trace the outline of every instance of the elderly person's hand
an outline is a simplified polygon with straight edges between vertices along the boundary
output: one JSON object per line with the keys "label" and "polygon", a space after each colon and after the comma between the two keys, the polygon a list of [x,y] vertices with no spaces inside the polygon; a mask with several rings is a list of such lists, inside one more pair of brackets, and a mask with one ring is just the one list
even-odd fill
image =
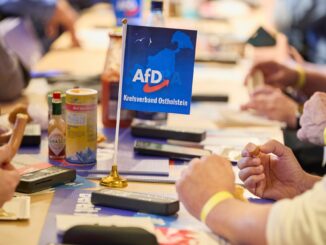
{"label": "elderly person's hand", "polygon": [[284,94],[280,89],[269,86],[264,86],[255,90],[250,96],[250,101],[240,107],[243,110],[247,110],[251,109],[255,111],[258,115],[264,116],[272,120],[282,121],[286,123],[288,127],[292,128],[296,128],[297,124],[297,120],[298,104],[293,100]]}
{"label": "elderly person's hand", "polygon": [[304,105],[303,113],[300,119],[300,123],[301,127],[297,134],[298,138],[303,141],[308,141],[311,143],[319,145],[325,145],[324,138],[324,130],[326,126],[326,93],[316,92]]}
{"label": "elderly person's hand", "polygon": [[230,161],[222,157],[215,155],[204,157],[200,159],[196,158],[191,161],[188,168],[182,172],[181,178],[177,181],[176,186],[180,201],[181,201],[190,213],[198,219],[200,218],[200,214],[203,207],[206,202],[211,196],[220,191],[229,191],[230,193],[234,193],[235,187],[235,178]]}
{"label": "elderly person's hand", "polygon": [[240,168],[239,177],[244,183],[247,189],[257,196],[264,198],[268,198],[277,200],[284,198],[290,198],[300,194],[308,188],[306,185],[308,176],[303,170],[297,161],[291,149],[274,140],[272,140],[259,147],[251,143],[248,144],[242,152],[242,157],[238,162],[238,167]]}
{"label": "elderly person's hand", "polygon": [[250,78],[256,71],[260,71],[262,72],[264,76],[264,80],[265,84],[283,89],[289,86],[295,86],[297,81],[298,81],[299,75],[296,69],[295,68],[294,64],[290,63],[286,64],[283,64],[279,62],[271,60],[272,61],[266,61],[260,62],[254,65],[249,72],[245,80],[245,84],[247,84]]}

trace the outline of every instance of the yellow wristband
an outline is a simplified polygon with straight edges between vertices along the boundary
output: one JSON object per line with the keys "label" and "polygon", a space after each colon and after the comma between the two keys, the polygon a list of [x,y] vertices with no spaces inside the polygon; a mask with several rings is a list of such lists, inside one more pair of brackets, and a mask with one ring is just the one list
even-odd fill
{"label": "yellow wristband", "polygon": [[206,220],[207,216],[214,207],[224,200],[232,198],[234,198],[234,197],[230,192],[226,191],[222,191],[218,192],[208,199],[208,200],[203,207],[201,211],[200,218],[203,223],[206,223]]}
{"label": "yellow wristband", "polygon": [[298,74],[298,76],[299,76],[295,86],[299,89],[303,88],[303,87],[305,84],[306,80],[306,76],[305,71],[303,67],[299,65],[296,65],[296,68],[295,68]]}
{"label": "yellow wristband", "polygon": [[324,142],[325,147],[326,145],[326,129],[325,127],[323,132]]}

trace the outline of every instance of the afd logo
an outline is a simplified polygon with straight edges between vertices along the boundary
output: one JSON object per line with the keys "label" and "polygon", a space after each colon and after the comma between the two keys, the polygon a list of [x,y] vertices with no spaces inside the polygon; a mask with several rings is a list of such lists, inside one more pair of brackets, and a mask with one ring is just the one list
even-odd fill
{"label": "afd logo", "polygon": [[141,83],[145,83],[143,90],[146,93],[150,93],[158,91],[168,86],[170,81],[166,79],[162,79],[163,77],[161,72],[157,70],[153,70],[149,68],[147,68],[144,74],[142,70],[141,69],[137,69],[134,76],[132,81],[135,82],[140,81]]}

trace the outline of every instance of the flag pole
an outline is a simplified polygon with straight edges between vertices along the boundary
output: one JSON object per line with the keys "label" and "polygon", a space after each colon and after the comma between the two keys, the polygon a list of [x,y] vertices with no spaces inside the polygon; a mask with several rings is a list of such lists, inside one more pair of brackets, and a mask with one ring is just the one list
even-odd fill
{"label": "flag pole", "polygon": [[125,47],[126,39],[127,19],[123,19],[122,22],[122,55],[120,69],[120,77],[118,95],[118,100],[117,111],[116,122],[115,139],[114,150],[113,163],[110,174],[107,176],[101,179],[100,184],[104,186],[116,188],[123,188],[127,186],[128,184],[126,179],[119,176],[118,169],[117,161],[118,149],[119,136],[120,118],[121,105],[122,91],[123,73],[124,63]]}

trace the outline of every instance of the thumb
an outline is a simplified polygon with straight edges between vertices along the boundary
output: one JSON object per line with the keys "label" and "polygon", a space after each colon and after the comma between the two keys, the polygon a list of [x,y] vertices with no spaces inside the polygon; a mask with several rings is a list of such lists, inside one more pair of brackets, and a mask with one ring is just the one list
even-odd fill
{"label": "thumb", "polygon": [[279,157],[281,157],[286,153],[288,148],[279,142],[275,140],[271,140],[261,146],[260,147],[260,151],[266,154],[272,153]]}

